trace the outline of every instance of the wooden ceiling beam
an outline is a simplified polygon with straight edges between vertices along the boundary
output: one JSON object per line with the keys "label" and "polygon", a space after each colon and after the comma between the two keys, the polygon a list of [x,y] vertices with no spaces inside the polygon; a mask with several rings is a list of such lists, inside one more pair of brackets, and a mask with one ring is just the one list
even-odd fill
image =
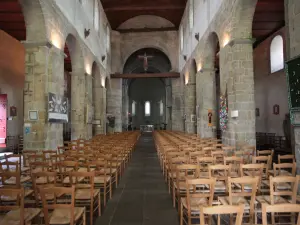
{"label": "wooden ceiling beam", "polygon": [[150,32],[155,32],[172,31],[177,31],[177,28],[175,27],[163,27],[161,28],[146,28],[130,29],[117,29],[118,32],[123,33],[133,33]]}
{"label": "wooden ceiling beam", "polygon": [[157,10],[181,10],[185,8],[185,5],[157,5],[155,6],[125,6],[111,7],[107,7],[104,9],[106,13],[107,12],[124,11],[140,11]]}
{"label": "wooden ceiling beam", "polygon": [[180,73],[173,72],[170,72],[166,73],[150,73],[132,74],[111,74],[111,78],[121,78],[126,79],[143,78],[178,78],[180,77]]}

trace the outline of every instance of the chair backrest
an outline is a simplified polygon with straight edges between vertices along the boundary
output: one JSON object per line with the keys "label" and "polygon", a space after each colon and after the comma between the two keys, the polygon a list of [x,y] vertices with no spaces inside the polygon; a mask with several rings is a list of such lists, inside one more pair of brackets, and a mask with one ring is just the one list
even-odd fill
{"label": "chair backrest", "polygon": [[[69,209],[70,211],[70,225],[74,225],[75,215],[75,187],[73,186],[71,187],[61,187],[41,188],[40,191],[41,197],[43,205],[43,209],[45,222],[46,225],[50,225],[50,223],[49,210],[62,209]],[[50,196],[48,195],[54,196],[54,200],[52,204],[47,201],[47,196]],[[57,199],[59,195],[60,199],[63,197],[66,197],[65,202],[64,200],[62,205],[61,201],[59,205],[57,202]]]}
{"label": "chair backrest", "polygon": [[0,171],[9,171],[7,172],[11,171],[10,172],[18,171],[20,170],[19,163],[20,162],[16,162],[4,161],[5,162],[0,162]]}
{"label": "chair backrest", "polygon": [[[17,189],[15,188],[0,188],[0,212],[7,212],[13,210],[19,210],[20,212],[20,225],[24,225],[25,224],[24,213],[24,189],[22,188]],[[1,198],[2,200],[3,196],[8,197],[6,196],[16,197],[16,203],[15,205],[7,204],[7,202],[2,203]]]}
{"label": "chair backrest", "polygon": [[231,165],[209,165],[209,178],[216,178],[217,181],[224,181],[227,188],[227,179],[229,176],[231,169]]}
{"label": "chair backrest", "polygon": [[87,189],[90,191],[91,203],[93,203],[94,191],[94,184],[95,172],[70,172],[69,174],[70,180],[69,178],[70,184],[70,186],[74,185],[75,187],[75,189]]}
{"label": "chair backrest", "polygon": [[300,225],[300,205],[298,204],[293,204],[285,203],[287,204],[269,205],[263,202],[262,207],[262,223],[263,225],[267,225],[269,224],[267,220],[267,213],[298,213],[298,218],[297,225]]}
{"label": "chair backrest", "polygon": [[269,156],[270,155],[272,159],[274,155],[274,150],[257,150],[257,156]]}
{"label": "chair backrest", "polygon": [[[289,176],[280,176],[274,177],[270,176],[270,202],[272,205],[277,203],[276,202],[275,196],[279,196],[284,198],[289,197],[291,198],[289,199],[291,203],[295,204],[296,202],[298,187],[300,175],[299,175],[295,177]],[[289,185],[284,185],[283,189],[281,186],[283,184],[287,184]]]}
{"label": "chair backrest", "polygon": [[209,178],[211,179],[186,179],[186,183],[187,189],[191,191],[187,191],[187,204],[189,208],[191,205],[191,198],[203,198],[205,203],[208,203],[208,206],[211,206],[213,201],[214,195],[214,189],[216,181],[214,178]]}
{"label": "chair backrest", "polygon": [[197,165],[191,164],[181,164],[176,166],[176,182],[185,181],[187,177],[188,178],[192,178],[191,179],[200,177],[199,176],[199,167]]}
{"label": "chair backrest", "polygon": [[295,161],[295,156],[291,154],[287,154],[289,155],[278,155],[278,162],[279,164],[284,163],[294,163]]}
{"label": "chair backrest", "polygon": [[[0,174],[1,179],[3,187],[8,188],[21,188],[20,176],[20,172],[18,171],[1,171]],[[7,184],[6,181],[7,180],[11,178],[14,178],[15,180],[15,184]]]}
{"label": "chair backrest", "polygon": [[290,176],[295,176],[296,174],[296,162],[292,162],[294,163],[285,163],[275,164],[274,162],[273,166],[274,176],[283,176],[281,175],[287,176],[287,174],[290,174]]}
{"label": "chair backrest", "polygon": [[[236,206],[230,206],[226,205],[222,206],[216,206],[206,207],[200,206],[200,225],[206,225],[205,220],[205,215],[216,215],[232,214],[236,214],[236,218],[235,225],[242,225],[243,215],[245,207],[244,203],[240,205]],[[216,224],[220,225],[221,224],[220,220],[220,216],[218,216],[218,223]]]}
{"label": "chair backrest", "polygon": [[252,158],[252,163],[263,163],[265,164],[265,168],[263,168],[267,171],[266,172],[270,169],[271,169],[272,163],[272,159],[271,155],[264,155],[262,156],[256,156]]}

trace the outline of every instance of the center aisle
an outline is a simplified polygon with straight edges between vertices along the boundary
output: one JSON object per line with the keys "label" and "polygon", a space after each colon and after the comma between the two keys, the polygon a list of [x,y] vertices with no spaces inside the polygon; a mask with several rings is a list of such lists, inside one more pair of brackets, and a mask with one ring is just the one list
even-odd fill
{"label": "center aisle", "polygon": [[140,138],[137,144],[132,158],[118,187],[115,191],[112,198],[107,205],[102,216],[96,220],[96,225],[177,225],[179,224],[177,211],[172,206],[171,194],[169,194],[161,172],[152,135],[148,134],[144,134]]}

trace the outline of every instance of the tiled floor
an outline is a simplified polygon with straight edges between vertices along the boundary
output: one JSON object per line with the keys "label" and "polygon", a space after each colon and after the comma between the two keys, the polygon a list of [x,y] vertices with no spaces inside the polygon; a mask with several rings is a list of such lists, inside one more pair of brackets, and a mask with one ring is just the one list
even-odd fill
{"label": "tiled floor", "polygon": [[133,157],[128,166],[119,186],[115,191],[112,198],[107,205],[102,216],[96,220],[96,225],[179,225],[178,213],[172,206],[171,196],[169,194],[160,169],[159,163],[151,134],[144,134],[140,139],[136,147]]}

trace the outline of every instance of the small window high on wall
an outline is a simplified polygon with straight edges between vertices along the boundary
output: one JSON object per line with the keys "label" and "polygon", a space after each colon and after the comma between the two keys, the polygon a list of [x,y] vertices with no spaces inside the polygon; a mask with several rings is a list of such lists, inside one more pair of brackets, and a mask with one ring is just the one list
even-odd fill
{"label": "small window high on wall", "polygon": [[192,30],[194,26],[194,0],[190,0],[189,3],[189,24],[190,30]]}
{"label": "small window high on wall", "polygon": [[160,116],[163,116],[164,112],[164,108],[163,101],[160,101]]}
{"label": "small window high on wall", "polygon": [[283,69],[284,67],[284,49],[283,40],[282,36],[278,35],[275,37],[274,37],[271,43],[270,50],[270,57],[271,73],[273,73]]}
{"label": "small window high on wall", "polygon": [[98,0],[95,0],[94,3],[94,27],[97,32],[99,29],[99,5]]}
{"label": "small window high on wall", "polygon": [[146,101],[145,104],[145,116],[150,116],[151,114],[151,106],[149,101]]}
{"label": "small window high on wall", "polygon": [[135,116],[136,114],[136,102],[133,101],[132,104],[132,116]]}

